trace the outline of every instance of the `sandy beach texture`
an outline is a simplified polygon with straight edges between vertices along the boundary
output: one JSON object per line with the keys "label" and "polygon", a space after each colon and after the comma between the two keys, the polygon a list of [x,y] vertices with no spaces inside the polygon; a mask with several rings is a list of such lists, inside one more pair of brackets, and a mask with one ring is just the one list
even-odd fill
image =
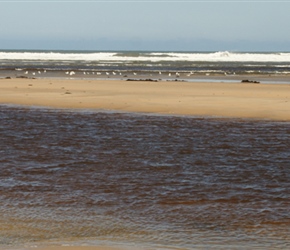
{"label": "sandy beach texture", "polygon": [[84,109],[96,109],[117,111],[168,114],[239,118],[252,118],[290,121],[290,84],[270,84],[236,83],[198,82],[161,82],[110,80],[77,80],[45,79],[0,79],[0,104],[9,104],[50,107],[57,108]]}

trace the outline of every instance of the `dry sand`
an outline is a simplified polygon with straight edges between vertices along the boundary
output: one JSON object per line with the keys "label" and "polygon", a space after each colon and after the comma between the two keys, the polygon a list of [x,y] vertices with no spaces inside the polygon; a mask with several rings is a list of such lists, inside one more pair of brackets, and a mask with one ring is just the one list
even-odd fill
{"label": "dry sand", "polygon": [[57,108],[88,109],[96,109],[131,112],[137,112],[167,114],[188,115],[241,118],[252,118],[290,121],[290,84],[267,84],[200,82],[157,82],[135,81],[109,80],[71,80],[49,79],[0,79],[0,104],[10,104],[40,106]]}

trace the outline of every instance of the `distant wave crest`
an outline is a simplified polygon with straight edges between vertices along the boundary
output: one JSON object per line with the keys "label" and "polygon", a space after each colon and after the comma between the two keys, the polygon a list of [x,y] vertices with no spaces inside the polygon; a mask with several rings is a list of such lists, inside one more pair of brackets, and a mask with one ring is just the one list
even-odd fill
{"label": "distant wave crest", "polygon": [[191,52],[193,53],[185,52],[110,52],[97,52],[87,53],[78,52],[74,53],[62,52],[0,52],[0,60],[17,60],[58,61],[103,61],[112,62],[119,61],[117,62],[136,61],[150,61],[154,62],[163,61],[176,61],[209,62],[290,62],[290,53],[249,53],[220,51],[218,52]]}

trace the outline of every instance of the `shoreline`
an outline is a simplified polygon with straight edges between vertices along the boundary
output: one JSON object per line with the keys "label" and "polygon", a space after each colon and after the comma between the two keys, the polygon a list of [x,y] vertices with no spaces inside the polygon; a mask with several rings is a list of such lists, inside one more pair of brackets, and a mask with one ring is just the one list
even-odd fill
{"label": "shoreline", "polygon": [[86,71],[82,70],[66,70],[68,71],[60,70],[50,71],[32,70],[24,72],[23,70],[19,71],[15,70],[0,70],[0,81],[7,78],[16,79],[49,79],[72,80],[100,80],[104,81],[109,80],[121,80],[125,81],[129,79],[133,79],[144,80],[149,79],[157,81],[177,81],[200,82],[232,82],[239,83],[243,80],[259,81],[263,84],[273,83],[278,84],[290,84],[290,74],[267,74],[263,73],[259,74],[239,74],[207,73],[202,73],[196,72],[192,75],[185,71],[179,72],[177,76],[174,71],[165,71],[161,72],[151,71],[146,72],[120,71],[117,73],[112,70],[95,71],[91,70]]}
{"label": "shoreline", "polygon": [[273,84],[238,83],[234,82],[213,82],[162,81],[143,81],[109,80],[71,79],[67,80],[59,79],[13,79],[0,79],[0,104],[72,109],[79,110],[83,110],[87,109],[134,113],[148,113],[164,115],[185,115],[202,117],[237,118],[263,119],[281,121],[290,121],[290,85],[273,83]]}

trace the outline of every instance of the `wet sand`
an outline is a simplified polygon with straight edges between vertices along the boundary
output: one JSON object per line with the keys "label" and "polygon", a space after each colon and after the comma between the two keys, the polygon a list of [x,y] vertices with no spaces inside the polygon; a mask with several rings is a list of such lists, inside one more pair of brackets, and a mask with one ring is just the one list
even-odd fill
{"label": "wet sand", "polygon": [[106,80],[85,80],[41,79],[15,79],[0,79],[0,104],[9,104],[76,109],[93,109],[113,111],[151,113],[179,115],[187,115],[211,117],[250,118],[290,121],[290,85],[286,84],[225,83],[213,82],[190,82],[160,81],[156,82],[144,81]]}

